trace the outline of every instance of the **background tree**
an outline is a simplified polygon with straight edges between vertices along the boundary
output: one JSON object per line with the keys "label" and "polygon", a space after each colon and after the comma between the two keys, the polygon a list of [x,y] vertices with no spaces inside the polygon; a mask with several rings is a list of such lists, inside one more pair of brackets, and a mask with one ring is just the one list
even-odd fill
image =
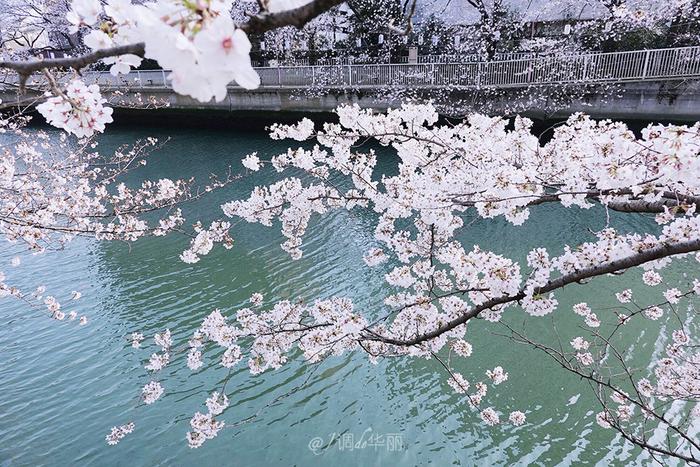
{"label": "background tree", "polygon": [[465,0],[468,4],[477,11],[479,15],[479,19],[476,31],[479,45],[479,53],[483,55],[487,60],[492,60],[498,51],[512,50],[517,42],[521,24],[514,10],[509,9],[508,5],[502,0]]}
{"label": "background tree", "polygon": [[3,14],[0,20],[0,37],[2,50],[6,53],[33,55],[39,55],[43,53],[67,53],[85,51],[78,37],[68,31],[69,24],[66,18],[66,14],[69,10],[69,2],[65,0],[2,0],[0,4]]}
{"label": "background tree", "polygon": [[378,59],[386,59],[391,50],[400,45],[390,38],[392,31],[391,26],[403,25],[408,6],[399,0],[352,0],[347,3],[353,13],[348,18],[348,33],[346,49],[350,54],[360,56],[364,55]]}
{"label": "background tree", "polygon": [[421,55],[439,54],[450,53],[454,51],[454,29],[445,24],[444,21],[433,13],[417,25],[411,38],[411,45],[416,46]]}
{"label": "background tree", "polygon": [[668,44],[673,47],[686,46],[694,46],[700,44],[700,1],[696,0],[691,0],[686,2],[679,2],[675,9],[670,4],[672,18],[668,30]]}

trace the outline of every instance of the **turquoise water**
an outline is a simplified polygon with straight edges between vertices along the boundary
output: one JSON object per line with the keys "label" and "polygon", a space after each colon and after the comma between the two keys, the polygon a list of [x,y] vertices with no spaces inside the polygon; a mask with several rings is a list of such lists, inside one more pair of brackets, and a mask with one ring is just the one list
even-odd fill
{"label": "turquoise water", "polygon": [[[48,293],[64,299],[77,289],[84,297],[69,308],[90,317],[87,327],[50,320],[44,314],[12,299],[0,300],[0,444],[0,466],[31,465],[427,465],[568,465],[582,463],[602,465],[647,464],[646,458],[610,432],[597,429],[593,416],[599,409],[588,386],[531,350],[497,335],[506,329],[483,321],[470,324],[468,339],[475,345],[473,357],[452,362],[471,381],[483,380],[485,371],[499,364],[510,374],[508,381],[491,390],[485,402],[504,412],[520,409],[527,413],[528,423],[522,427],[502,426],[489,429],[447,385],[445,375],[436,361],[401,359],[371,364],[360,354],[333,357],[311,368],[297,358],[284,368],[253,377],[241,365],[225,387],[232,404],[222,417],[229,426],[256,415],[246,423],[227,428],[197,451],[189,449],[184,438],[193,412],[205,410],[204,399],[227,378],[210,351],[203,370],[193,374],[185,365],[183,354],[176,357],[160,377],[166,391],[162,399],[148,408],[139,402],[140,388],[150,380],[143,367],[152,349],[132,350],[125,336],[137,330],[149,335],[170,327],[177,342],[184,343],[205,316],[218,307],[229,316],[244,305],[252,292],[263,292],[267,304],[278,300],[348,295],[370,315],[380,312],[387,289],[382,276],[391,265],[369,270],[360,258],[372,243],[373,214],[356,211],[335,213],[313,222],[307,236],[304,257],[294,262],[278,247],[283,240],[277,229],[239,223],[234,230],[235,246],[231,251],[218,248],[196,265],[185,265],[177,257],[189,242],[182,236],[141,240],[132,245],[78,240],[62,252],[40,256],[23,255],[22,266],[11,268],[9,261],[19,250],[5,243],[0,251],[0,266],[17,285],[30,288],[45,284]],[[145,177],[195,177],[204,181],[209,173],[223,173],[229,165],[240,172],[240,159],[253,150],[268,156],[287,149],[285,143],[269,141],[260,122],[258,131],[113,127],[100,141],[104,149],[144,136],[172,137],[139,175]],[[585,229],[600,229],[606,222],[605,212],[541,206],[523,227],[512,227],[501,221],[476,221],[460,235],[466,245],[476,244],[520,260],[532,247],[545,246],[559,252],[563,245],[591,238]],[[614,304],[613,290],[622,283],[640,288],[640,274],[635,271],[611,280],[571,287],[558,295],[560,310],[548,317],[530,321],[526,328],[531,335],[552,342],[555,328],[565,343],[577,333],[578,318],[569,310],[572,304],[585,300],[601,310]],[[189,220],[219,218],[221,202],[246,196],[252,187],[278,176],[264,171],[184,208]],[[666,344],[665,320],[658,323],[634,323],[623,330],[623,343],[643,356]],[[653,231],[654,223],[649,217],[612,215],[611,223],[622,230]],[[117,446],[108,446],[103,439],[111,427],[134,421],[137,429]],[[664,275],[668,283],[684,283],[686,273],[697,273],[697,263],[681,262]],[[395,171],[396,159],[387,152],[380,159],[381,171]],[[662,289],[636,293],[641,304],[659,297]],[[511,309],[508,322],[522,326],[523,312]],[[343,443],[352,437],[352,448]]]}

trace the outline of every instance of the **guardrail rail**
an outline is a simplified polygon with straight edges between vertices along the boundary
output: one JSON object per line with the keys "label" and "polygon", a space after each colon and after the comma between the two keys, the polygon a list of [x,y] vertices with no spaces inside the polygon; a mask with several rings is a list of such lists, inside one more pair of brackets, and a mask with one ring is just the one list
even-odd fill
{"label": "guardrail rail", "polygon": [[[328,65],[264,67],[256,68],[261,78],[261,88],[373,88],[391,86],[416,87],[493,88],[525,87],[532,85],[550,85],[580,83],[652,81],[700,77],[700,47],[675,48],[603,53],[590,53],[574,55],[557,55],[486,62],[396,64]],[[125,87],[158,88],[170,88],[166,70],[139,71],[114,77],[108,72],[83,72],[84,80],[104,87],[117,88]],[[30,78],[27,85],[40,85],[45,78],[39,74]],[[70,79],[67,74],[61,79]]]}

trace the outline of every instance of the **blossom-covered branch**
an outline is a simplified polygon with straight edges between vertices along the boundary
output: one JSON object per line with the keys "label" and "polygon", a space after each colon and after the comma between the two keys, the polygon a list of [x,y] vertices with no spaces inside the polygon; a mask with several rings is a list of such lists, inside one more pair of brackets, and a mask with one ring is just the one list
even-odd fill
{"label": "blossom-covered branch", "polygon": [[[503,324],[511,332],[507,336],[515,342],[531,346],[551,358],[565,370],[589,383],[602,409],[596,416],[598,425],[606,429],[613,429],[629,442],[645,450],[659,463],[663,463],[656,456],[679,459],[694,465],[700,465],[700,446],[691,431],[693,420],[699,413],[698,404],[693,407],[689,416],[679,418],[676,403],[681,401],[695,404],[700,396],[700,381],[695,370],[697,355],[686,330],[678,329],[672,333],[672,341],[666,348],[667,357],[660,360],[654,372],[656,385],[648,378],[645,369],[634,369],[627,361],[633,356],[613,346],[612,339],[620,327],[628,325],[635,317],[648,316],[655,320],[661,316],[657,314],[663,306],[673,310],[673,304],[667,300],[662,303],[642,307],[630,314],[621,314],[619,322],[607,336],[595,330],[590,341],[579,336],[558,348],[536,341],[509,325]],[[670,431],[679,442],[672,442],[670,437],[654,436],[659,428]],[[699,288],[683,294],[696,296],[700,292]],[[619,297],[625,304],[629,297]],[[571,347],[572,351],[566,351],[565,347]]]}
{"label": "blossom-covered branch", "polygon": [[[700,251],[700,239],[674,244],[662,244],[628,257],[590,267],[562,276],[534,289],[534,294],[541,295],[556,291],[570,284],[579,283],[591,278],[619,272],[654,261],[674,256]],[[508,295],[492,299],[470,309],[458,318],[443,325],[430,332],[420,335],[408,340],[401,340],[382,337],[372,333],[369,337],[389,344],[403,346],[411,346],[418,345],[429,340],[434,339],[476,317],[482,312],[525,299],[528,293],[527,289],[523,289],[513,296]]]}
{"label": "blossom-covered branch", "polygon": [[[635,199],[633,190],[613,189],[615,190],[590,190],[579,192],[560,192],[552,194],[534,195],[522,195],[521,197],[531,199],[526,206],[534,206],[546,203],[561,202],[563,196],[583,195],[590,200],[600,201],[604,197],[625,195],[632,197],[628,199],[608,200],[605,205],[610,209],[621,212],[652,213],[663,213],[670,209],[675,208],[694,205],[696,210],[700,207],[700,197],[668,192],[661,193],[660,199],[654,200]],[[478,202],[499,203],[508,201],[508,199],[484,199],[477,201],[462,201],[458,195],[454,200],[455,204],[474,207]]]}
{"label": "blossom-covered branch", "polygon": [[[213,177],[206,186],[197,187],[192,179],[173,180],[166,178],[144,181],[138,186],[128,187],[124,178],[134,170],[145,165],[149,153],[161,145],[155,138],[149,138],[121,147],[112,154],[100,154],[94,141],[87,139],[75,145],[64,133],[58,136],[41,131],[32,132],[30,136],[24,127],[28,119],[18,117],[4,121],[0,128],[7,143],[0,156],[0,237],[7,242],[23,245],[34,254],[63,249],[70,242],[79,237],[132,242],[146,236],[163,236],[172,232],[185,232],[181,205],[200,198],[213,190],[229,185],[237,178],[230,172],[221,177]],[[21,299],[33,306],[47,309],[53,318],[64,319],[58,299],[49,295],[43,303],[44,291],[27,292],[12,286],[9,279],[0,272],[0,297],[10,295]],[[230,244],[230,238],[226,234],[217,240]]]}
{"label": "blossom-covered branch", "polygon": [[[512,129],[505,119],[474,115],[462,123],[441,126],[433,106],[413,103],[382,114],[352,106],[338,108],[339,124],[326,124],[319,131],[308,118],[295,125],[274,125],[270,131],[273,139],[315,140],[315,146],[306,145],[265,160],[252,153],[241,162],[251,173],[270,167],[288,177],[255,188],[247,199],[233,200],[221,206],[225,215],[268,226],[279,220],[286,241],[280,246],[295,260],[303,256],[303,236],[313,220],[336,210],[370,210],[375,213],[374,242],[364,255],[365,264],[374,268],[388,262],[384,278],[390,289],[381,309],[357,310],[350,296],[319,298],[310,304],[286,300],[266,305],[261,294],[251,296],[252,307],[237,310],[231,320],[218,309],[207,317],[189,342],[188,367],[201,368],[205,344],[224,348],[221,364],[228,368],[245,359],[252,374],[284,366],[297,348],[310,364],[348,352],[363,352],[373,364],[383,358],[418,357],[436,360],[448,374],[447,383],[489,426],[505,422],[499,407],[483,407],[491,387],[508,381],[508,372],[499,364],[486,372],[487,380],[473,381],[453,369],[450,358],[468,358],[473,352],[467,324],[477,317],[488,323],[502,323],[506,314],[537,319],[544,316],[559,317],[558,292],[573,284],[594,288],[588,281],[641,268],[643,286],[654,287],[664,282],[659,272],[675,261],[693,254],[700,261],[700,218],[696,213],[700,181],[695,175],[699,169],[700,126],[649,125],[639,138],[622,124],[575,115],[555,130],[552,139],[543,144],[531,131],[531,121],[515,117]],[[546,203],[558,203],[559,209],[604,207],[600,213],[627,205],[628,211],[648,211],[657,206],[662,208],[654,218],[661,231],[655,235],[644,232],[620,233],[609,226],[591,233],[591,239],[553,252],[541,247],[532,249],[523,262],[475,246],[466,248],[457,233],[468,228],[464,217],[503,218],[515,226],[528,222],[531,211]],[[180,259],[196,264],[226,231],[218,221],[208,229],[202,229]],[[197,447],[215,435],[225,423],[213,412],[205,418],[196,414],[191,423],[190,447]],[[376,174],[377,153],[364,145],[371,139],[396,150],[398,166],[395,175]],[[700,292],[700,278],[692,277],[689,293],[670,286],[662,293],[667,307]],[[595,335],[603,321],[590,305],[579,302],[572,310]],[[629,315],[615,315],[622,324],[634,317],[654,322],[663,314],[662,305],[644,307]],[[576,338],[571,357],[586,367],[596,361],[587,341]],[[659,378],[658,393],[697,401],[700,391],[673,392],[668,375]],[[677,360],[684,373],[682,391],[697,372],[697,359]],[[525,413],[511,409],[506,421],[516,426],[525,423]],[[154,354],[148,368],[161,368],[170,355]],[[627,289],[614,293],[620,303],[631,303],[633,290]],[[673,451],[650,443],[648,450],[671,456]],[[688,437],[686,427],[679,427],[674,436]]]}
{"label": "blossom-covered branch", "polygon": [[[293,2],[268,2],[266,11],[250,17],[246,23],[235,24],[231,16],[232,1],[207,0],[196,4],[171,0],[142,4],[112,0],[103,5],[97,0],[75,0],[66,16],[72,33],[85,32],[83,43],[93,52],[74,57],[19,61],[0,61],[0,69],[8,69],[19,73],[19,90],[23,91],[26,80],[32,73],[51,68],[71,68],[78,71],[88,65],[100,61],[111,66],[110,70],[114,75],[123,74],[140,65],[143,58],[155,59],[163,69],[171,70],[169,77],[175,91],[204,102],[214,99],[220,101],[227,95],[227,84],[233,81],[248,89],[256,88],[261,80],[253,69],[249,55],[251,46],[246,33],[263,33],[272,29],[288,26],[301,27],[312,19],[342,2],[338,0],[315,0],[300,6]],[[72,133],[90,136],[94,131],[101,132],[110,120],[100,118],[102,99],[97,85],[87,87],[76,77],[68,86],[89,89],[89,92],[74,93],[70,98],[52,86],[53,97],[38,109],[49,122]]]}

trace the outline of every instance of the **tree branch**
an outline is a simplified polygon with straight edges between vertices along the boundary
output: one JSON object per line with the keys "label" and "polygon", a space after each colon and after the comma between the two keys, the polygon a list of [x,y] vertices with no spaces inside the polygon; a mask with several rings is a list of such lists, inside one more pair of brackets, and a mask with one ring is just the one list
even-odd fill
{"label": "tree branch", "polygon": [[[685,195],[669,192],[664,192],[661,199],[657,201],[647,201],[640,199],[614,200],[607,203],[608,208],[616,211],[632,213],[660,213],[664,212],[664,207],[671,208],[683,205],[695,205],[698,210],[700,210],[700,196]],[[562,195],[585,195],[587,199],[600,200],[601,196],[614,195],[633,195],[632,189],[607,189],[605,190],[593,190],[577,192],[566,192],[537,195],[525,195],[511,198],[474,200],[465,201],[459,200],[463,196],[459,195],[452,201],[457,205],[473,207],[477,204],[502,202],[514,199],[527,197],[532,199],[526,206],[530,207],[551,202],[559,202]]]}
{"label": "tree branch", "polygon": [[316,17],[336,6],[342,4],[346,0],[315,0],[307,4],[298,8],[277,13],[265,13],[250,17],[248,22],[240,26],[246,33],[261,33],[286,26],[294,26],[299,29]]}
{"label": "tree branch", "polygon": [[[661,245],[621,259],[605,263],[562,276],[548,282],[545,286],[535,289],[534,294],[545,294],[564,287],[570,284],[579,282],[586,279],[628,269],[653,261],[670,256],[700,251],[700,239],[671,245]],[[476,306],[459,317],[439,327],[432,331],[415,337],[411,339],[395,339],[382,336],[378,337],[368,336],[367,340],[376,340],[398,346],[414,346],[434,338],[459,326],[476,317],[483,311],[507,304],[519,301],[525,298],[525,292],[522,288],[519,293],[511,296],[503,296],[491,299],[480,305]]]}
{"label": "tree branch", "polygon": [[128,54],[133,54],[143,57],[145,51],[145,47],[143,43],[137,43],[126,45],[113,47],[99,50],[75,57],[69,57],[28,61],[0,61],[0,69],[10,69],[15,71],[22,76],[28,76],[35,72],[45,69],[54,68],[71,68],[78,70],[101,59]]}
{"label": "tree branch", "polygon": [[635,199],[620,201],[613,201],[608,203],[607,206],[614,211],[632,213],[661,213],[665,212],[665,208],[672,208],[678,206],[683,203],[672,199],[665,198],[658,201],[651,202],[643,200]]}
{"label": "tree branch", "polygon": [[[564,353],[541,343],[533,341],[504,323],[511,332],[511,338],[516,342],[532,346],[550,357],[564,369],[598,386],[599,389],[605,388],[615,393],[624,394],[625,399],[645,412],[650,414],[659,421],[672,429],[692,446],[698,449],[697,443],[689,436],[687,432],[673,423],[663,414],[657,412],[642,400],[640,395],[638,400],[630,397],[621,389],[613,384],[609,378],[596,378],[594,371],[587,373],[573,366]],[[612,419],[607,419],[611,426],[630,442],[637,445],[643,449],[681,459],[696,465],[700,464],[700,460],[692,456],[692,450],[690,456],[686,456],[678,452],[667,449],[660,445],[652,445],[645,440],[625,431],[623,427]],[[601,397],[596,396],[606,412],[610,412]],[[619,353],[615,351],[628,375],[629,371]],[[636,391],[637,387],[633,385]]]}

